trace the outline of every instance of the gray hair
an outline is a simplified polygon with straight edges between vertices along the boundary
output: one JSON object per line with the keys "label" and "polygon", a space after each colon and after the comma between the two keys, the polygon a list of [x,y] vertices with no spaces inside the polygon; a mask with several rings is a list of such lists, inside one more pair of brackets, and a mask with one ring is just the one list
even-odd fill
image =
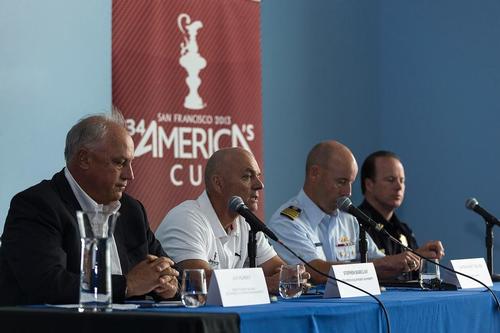
{"label": "gray hair", "polygon": [[64,153],[66,163],[69,163],[76,153],[83,147],[93,147],[100,143],[107,133],[110,125],[114,124],[124,128],[126,128],[124,116],[114,107],[111,113],[94,114],[94,115],[87,116],[79,120],[69,131],[66,137],[66,143]]}

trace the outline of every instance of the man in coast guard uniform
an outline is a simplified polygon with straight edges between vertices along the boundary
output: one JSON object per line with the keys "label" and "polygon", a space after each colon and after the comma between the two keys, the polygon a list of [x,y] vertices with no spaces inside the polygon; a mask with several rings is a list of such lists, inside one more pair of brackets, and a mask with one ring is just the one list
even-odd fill
{"label": "man in coast guard uniform", "polygon": [[[358,169],[356,161],[352,153],[347,147],[336,141],[327,141],[315,145],[308,155],[306,165],[306,175],[303,189],[294,197],[281,206],[273,215],[268,224],[282,242],[288,246],[310,264],[325,274],[329,272],[331,265],[359,260],[358,246],[359,234],[359,225],[354,217],[337,209],[336,201],[339,197],[351,195],[352,184],[357,174]],[[367,260],[373,262],[378,276],[382,279],[394,277],[404,272],[415,271],[419,269],[419,257],[410,252],[403,252],[397,255],[387,256],[380,252],[371,238],[367,234],[368,248]],[[441,258],[444,254],[441,244],[436,242],[431,242],[421,249],[427,255],[432,258]],[[279,256],[289,263],[298,263],[299,259],[292,256],[280,245],[276,243],[275,248]],[[326,278],[320,274],[310,270],[312,282],[319,283],[326,283]]]}
{"label": "man in coast guard uniform", "polygon": [[[283,204],[272,217],[269,226],[286,245],[296,249],[298,255],[308,262],[318,259],[325,261],[348,262],[359,259],[358,243],[359,225],[353,216],[349,214],[336,209],[331,214],[327,214],[323,211],[301,190],[296,196]],[[384,257],[383,253],[379,252],[372,238],[368,237],[368,258],[374,259]],[[290,253],[286,251],[279,255],[288,262],[294,262],[298,260]],[[274,247],[279,249],[279,244]]]}

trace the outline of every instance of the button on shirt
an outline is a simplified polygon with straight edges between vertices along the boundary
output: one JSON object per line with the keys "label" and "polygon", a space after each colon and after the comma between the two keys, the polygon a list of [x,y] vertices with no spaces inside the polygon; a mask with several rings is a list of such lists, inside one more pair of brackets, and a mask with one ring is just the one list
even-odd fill
{"label": "button on shirt", "polygon": [[[121,205],[119,201],[114,202],[108,205],[104,205],[96,203],[80,186],[73,177],[67,168],[65,168],[64,171],[65,176],[68,181],[71,188],[80,206],[84,211],[101,212],[105,211],[115,213],[120,209]],[[116,243],[113,236],[110,243],[111,274],[117,275],[122,275],[122,271],[117,248]]]}
{"label": "button on shirt", "polygon": [[[385,230],[386,231],[395,238],[399,240],[405,245],[413,249],[417,249],[418,247],[417,241],[413,232],[407,224],[401,221],[394,212],[389,222],[372,206],[365,199],[358,208],[379,224],[383,225]],[[405,251],[400,245],[396,244],[385,235],[372,228],[368,228],[367,231],[381,251],[387,255],[392,255],[401,253]]]}
{"label": "button on shirt", "polygon": [[[248,235],[250,227],[242,217],[238,216],[232,224],[228,232],[223,227],[205,191],[197,200],[188,200],[173,208],[162,221],[155,234],[165,250],[175,262],[181,262],[190,259],[202,260],[208,262],[212,269],[220,269],[248,267]],[[257,244],[256,266],[262,265],[277,254],[270,245],[261,231],[256,234]]]}
{"label": "button on shirt", "polygon": [[[307,262],[317,259],[328,261],[341,262],[358,261],[360,257],[358,249],[359,231],[359,225],[354,216],[336,209],[331,215],[325,213],[301,190],[297,196],[291,199],[279,208],[273,215],[267,226],[276,233],[279,239],[287,245]],[[368,261],[385,256],[377,248],[372,239],[367,234],[368,246]],[[280,245],[275,245],[275,249],[280,257],[289,263],[299,263],[300,261]],[[300,215],[292,220],[285,216],[281,215],[281,211],[289,206],[293,206],[301,209]]]}

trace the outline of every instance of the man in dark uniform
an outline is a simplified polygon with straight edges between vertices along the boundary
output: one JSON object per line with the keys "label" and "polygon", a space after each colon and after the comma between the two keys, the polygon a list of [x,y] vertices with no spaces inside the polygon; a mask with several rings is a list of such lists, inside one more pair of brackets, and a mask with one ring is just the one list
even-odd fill
{"label": "man in dark uniform", "polygon": [[[413,249],[418,249],[417,241],[410,227],[399,219],[394,210],[403,203],[405,188],[405,178],[404,169],[397,154],[387,151],[377,151],[368,156],[364,162],[361,169],[361,188],[365,199],[359,208],[378,223],[383,225],[386,231],[405,245]],[[375,230],[366,230],[370,235],[377,245],[379,249],[387,255],[397,254],[404,251],[400,245],[394,243],[383,234]]]}
{"label": "man in dark uniform", "polygon": [[[365,199],[359,207],[364,212],[375,221],[383,226],[386,231],[403,244],[415,250],[418,248],[416,237],[410,227],[399,219],[395,211],[402,203],[404,199],[405,187],[405,176],[404,169],[399,157],[395,153],[387,151],[377,151],[368,156],[364,162],[361,169],[361,188]],[[371,228],[366,231],[372,238],[378,247],[380,251],[388,255],[394,255],[405,251],[402,246],[394,243],[385,235]],[[404,277],[414,279],[418,276],[415,271],[409,276]],[[438,243],[442,249],[440,241],[432,241]],[[427,253],[420,253],[425,256]]]}

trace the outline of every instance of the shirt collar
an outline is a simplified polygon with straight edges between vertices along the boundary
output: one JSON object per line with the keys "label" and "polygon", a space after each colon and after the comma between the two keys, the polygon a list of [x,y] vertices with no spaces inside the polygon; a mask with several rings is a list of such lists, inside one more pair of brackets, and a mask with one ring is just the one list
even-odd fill
{"label": "shirt collar", "polygon": [[66,178],[73,192],[83,211],[101,211],[105,212],[116,213],[120,209],[121,205],[120,201],[116,201],[111,203],[107,205],[99,204],[90,197],[81,187],[73,177],[67,167],[64,167],[64,173]]}
{"label": "shirt collar", "polygon": [[366,199],[365,199],[359,207],[359,208],[368,213],[373,220],[378,223],[390,228],[392,227],[396,228],[400,228],[401,223],[402,223],[397,216],[395,212],[394,211],[391,218],[388,222]]}
{"label": "shirt collar", "polygon": [[330,215],[327,214],[318,207],[317,204],[312,201],[304,191],[302,188],[297,197],[297,199],[301,204],[301,206],[308,218],[309,223],[311,227],[315,227],[320,224],[323,219],[327,216],[329,217],[338,215],[338,208]]}
{"label": "shirt collar", "polygon": [[[219,219],[214,209],[206,191],[205,191],[198,197],[197,201],[201,209],[206,215],[207,219],[210,224],[215,236],[220,239],[228,236]],[[240,217],[236,217],[238,218],[232,223],[232,229],[231,233],[237,234],[238,236],[240,232],[239,223],[237,223]]]}

